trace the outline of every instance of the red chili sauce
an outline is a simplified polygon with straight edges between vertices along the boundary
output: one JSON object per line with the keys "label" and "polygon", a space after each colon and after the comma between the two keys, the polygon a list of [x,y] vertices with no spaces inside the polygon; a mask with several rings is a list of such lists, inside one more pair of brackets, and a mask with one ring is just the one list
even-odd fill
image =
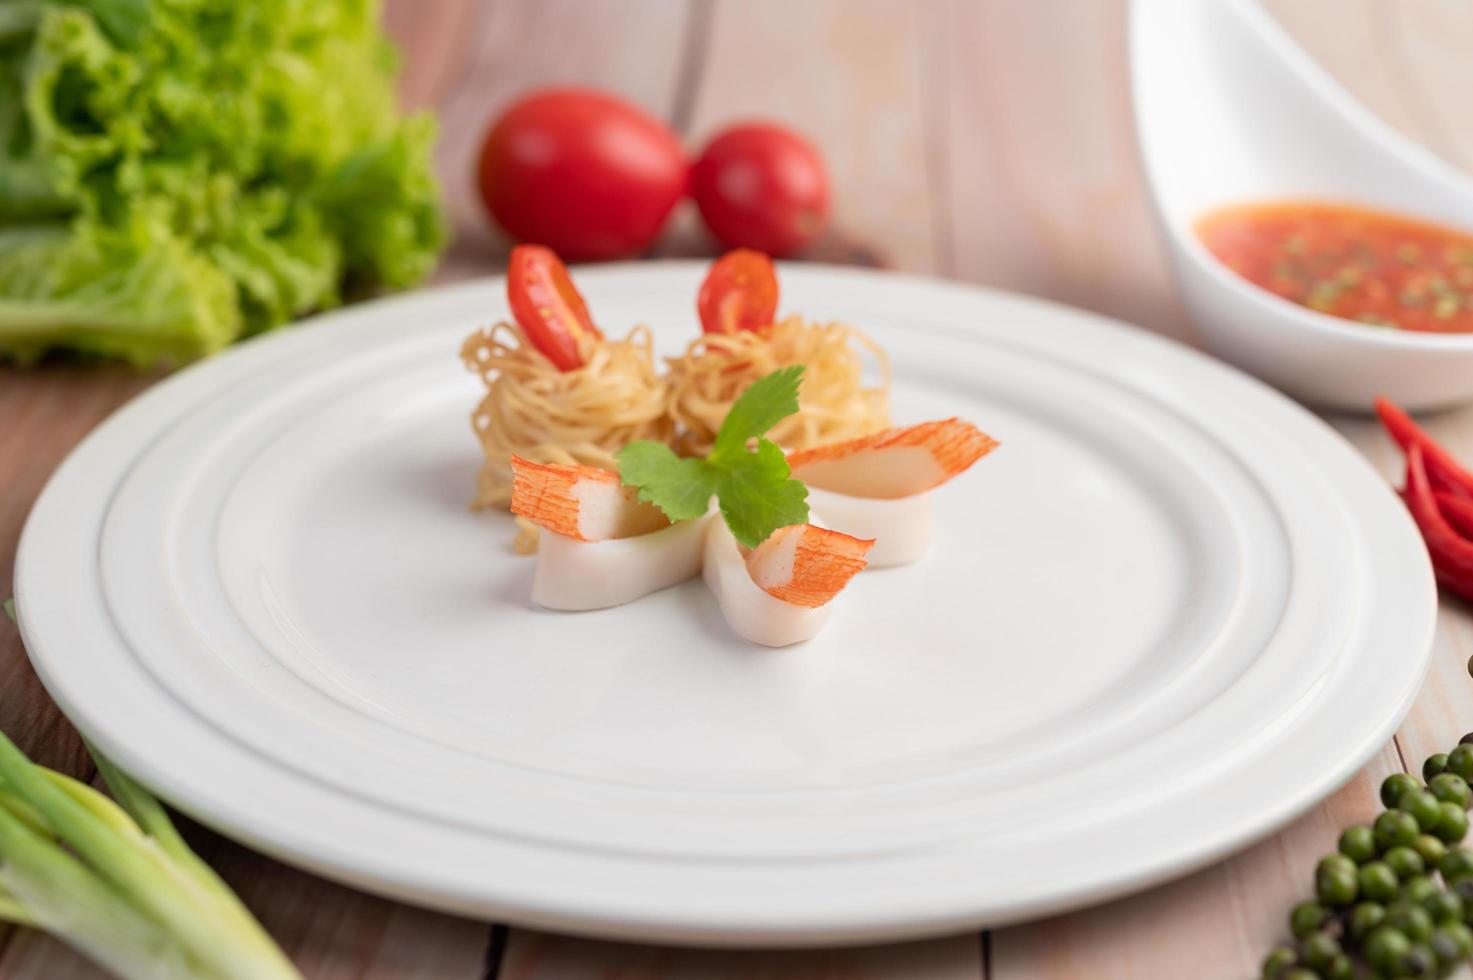
{"label": "red chili sauce", "polygon": [[1354,206],[1309,202],[1268,202],[1233,206],[1211,211],[1196,222],[1196,234],[1211,253],[1241,277],[1281,297],[1323,313],[1377,327],[1436,333],[1473,332],[1473,235],[1400,215]]}

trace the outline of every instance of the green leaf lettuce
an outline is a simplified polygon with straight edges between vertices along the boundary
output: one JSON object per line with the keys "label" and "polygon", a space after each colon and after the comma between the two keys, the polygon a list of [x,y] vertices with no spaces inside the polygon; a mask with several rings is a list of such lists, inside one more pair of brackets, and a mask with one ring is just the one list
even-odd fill
{"label": "green leaf lettuce", "polygon": [[25,362],[57,347],[150,363],[187,360],[339,301],[344,290],[412,285],[430,270],[446,235],[430,161],[434,125],[427,117],[401,117],[394,108],[394,52],[379,29],[377,2],[350,0],[0,0],[0,354]]}

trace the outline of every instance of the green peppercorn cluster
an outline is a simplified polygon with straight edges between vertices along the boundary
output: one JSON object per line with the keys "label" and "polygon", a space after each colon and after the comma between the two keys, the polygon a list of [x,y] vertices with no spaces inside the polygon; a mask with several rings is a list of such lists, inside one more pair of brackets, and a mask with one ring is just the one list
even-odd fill
{"label": "green peppercorn cluster", "polygon": [[1315,868],[1315,899],[1298,904],[1291,913],[1288,924],[1296,942],[1274,949],[1263,962],[1263,980],[1356,980],[1360,978],[1428,978],[1448,976],[1461,962],[1473,958],[1473,851],[1459,846],[1468,832],[1468,809],[1473,797],[1473,737],[1470,733],[1450,753],[1433,755],[1424,762],[1422,782],[1403,772],[1387,777],[1379,792],[1385,808],[1372,825],[1351,826],[1340,836],[1337,852],[1324,857]]}

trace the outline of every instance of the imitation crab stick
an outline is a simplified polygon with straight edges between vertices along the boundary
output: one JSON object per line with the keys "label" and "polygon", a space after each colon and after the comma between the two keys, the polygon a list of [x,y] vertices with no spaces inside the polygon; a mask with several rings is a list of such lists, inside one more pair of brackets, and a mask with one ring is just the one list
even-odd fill
{"label": "imitation crab stick", "polygon": [[758,547],[745,554],[723,521],[712,520],[706,534],[703,575],[732,630],[751,642],[774,647],[786,646],[812,638],[827,623],[833,597],[866,565],[866,554],[875,542],[808,524],[779,529]]}
{"label": "imitation crab stick", "polygon": [[756,548],[745,553],[745,563],[753,582],[770,595],[793,605],[815,608],[825,605],[866,565],[866,555],[876,542],[805,523],[778,529]]}
{"label": "imitation crab stick", "polygon": [[950,418],[886,431],[856,439],[792,453],[787,457],[794,476],[809,486],[809,502],[837,526],[877,542],[868,559],[873,568],[917,561],[928,550],[932,536],[929,491],[964,471],[999,445],[997,441],[962,419]]}
{"label": "imitation crab stick", "polygon": [[700,570],[703,542],[708,516],[671,525],[657,508],[639,501],[632,489],[621,486],[617,475],[594,467],[540,464],[513,456],[512,512],[537,524],[547,532],[539,545],[531,599],[542,607],[567,611],[597,609],[620,605],[693,577]]}
{"label": "imitation crab stick", "polygon": [[576,465],[543,464],[512,456],[513,478],[511,511],[554,533],[587,542],[630,537],[647,533],[665,527],[669,523],[658,508],[638,500],[636,490],[622,485],[616,473],[595,467]]}

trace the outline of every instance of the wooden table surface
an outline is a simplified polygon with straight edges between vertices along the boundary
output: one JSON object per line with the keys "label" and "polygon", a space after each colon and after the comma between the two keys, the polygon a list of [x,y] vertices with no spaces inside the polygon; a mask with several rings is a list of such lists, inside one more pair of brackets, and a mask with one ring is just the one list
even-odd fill
{"label": "wooden table surface", "polygon": [[[391,0],[387,20],[404,47],[403,95],[407,105],[434,108],[442,122],[439,162],[457,239],[437,278],[442,281],[499,272],[506,247],[487,227],[468,174],[487,117],[519,89],[573,80],[614,88],[668,121],[693,145],[731,119],[764,115],[792,122],[820,143],[832,170],[837,228],[811,257],[884,266],[1028,292],[1099,311],[1190,342],[1192,329],[1173,295],[1146,206],[1128,101],[1122,0],[543,0]],[[1464,666],[1473,650],[1473,616],[1455,600],[1445,601],[1426,689],[1400,731],[1351,783],[1283,831],[1235,857],[1171,884],[1112,904],[1013,928],[879,948],[798,952],[690,951],[582,940],[439,915],[370,896],[287,867],[194,827],[190,836],[257,912],[307,976],[535,980],[558,978],[935,978],[939,980],[1222,978],[1256,976],[1259,959],[1283,934],[1286,911],[1309,892],[1312,866],[1344,825],[1373,817],[1379,780],[1455,742],[1473,723],[1473,687]],[[1321,62],[1390,123],[1465,167],[1473,164],[1473,6],[1458,0],[1270,0],[1269,7]],[[15,543],[32,500],[71,445],[115,407],[153,381],[120,368],[46,367],[0,374],[0,596],[8,595]],[[76,734],[39,686],[12,625],[0,619],[0,726],[40,761],[88,778],[95,775]],[[0,976],[10,978],[94,977],[97,972],[44,935],[13,929],[0,934]],[[1332,422],[1392,478],[1391,449],[1367,419],[1335,418]],[[1431,429],[1464,455],[1473,457],[1473,408],[1432,418]],[[655,253],[704,254],[712,248],[685,212]]]}

